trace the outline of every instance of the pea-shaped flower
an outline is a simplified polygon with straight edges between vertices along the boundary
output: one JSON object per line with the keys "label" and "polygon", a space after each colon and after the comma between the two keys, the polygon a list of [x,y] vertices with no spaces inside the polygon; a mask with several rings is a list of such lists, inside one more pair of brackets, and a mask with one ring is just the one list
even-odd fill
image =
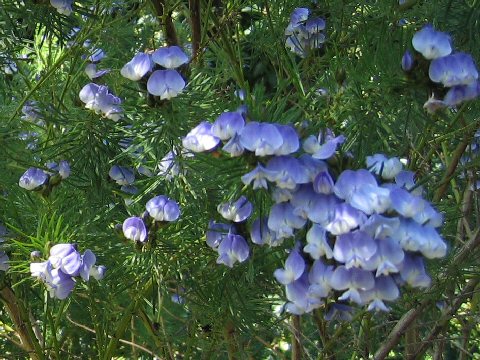
{"label": "pea-shaped flower", "polygon": [[226,219],[236,222],[241,222],[247,219],[251,215],[253,208],[253,206],[251,202],[247,200],[246,196],[241,196],[238,200],[234,202],[230,202],[219,204],[217,208],[218,212]]}
{"label": "pea-shaped flower", "polygon": [[156,63],[168,69],[174,69],[188,62],[188,57],[179,46],[172,46],[170,47],[165,47],[157,49],[152,55],[152,60]]}
{"label": "pea-shaped flower", "polygon": [[415,49],[422,54],[425,58],[430,60],[446,56],[452,52],[452,48],[450,36],[448,34],[441,32],[435,30],[431,24],[427,24],[419,31],[413,36],[412,40],[412,44]]}
{"label": "pea-shaped flower", "polygon": [[19,182],[19,186],[27,190],[34,190],[47,183],[48,181],[48,175],[41,169],[31,167],[20,177]]}
{"label": "pea-shaped flower", "polygon": [[140,52],[135,55],[128,63],[124,65],[120,72],[122,76],[133,81],[137,81],[139,80],[150,71],[152,70],[153,64],[150,55]]}
{"label": "pea-shaped flower", "polygon": [[133,170],[133,169],[117,165],[115,165],[110,168],[109,174],[110,178],[117,182],[117,184],[122,185],[127,185],[132,184],[135,180],[135,176]]}
{"label": "pea-shaped flower", "polygon": [[123,223],[122,229],[125,237],[136,242],[140,242],[142,243],[146,242],[147,238],[147,230],[144,223],[142,219],[138,217],[131,217],[126,219]]}
{"label": "pea-shaped flower", "polygon": [[213,126],[212,124],[206,121],[202,121],[202,122],[189,132],[182,140],[182,144],[185,149],[195,152],[201,152],[213,150],[220,142],[220,138],[214,135],[212,130]]}
{"label": "pea-shaped flower", "polygon": [[178,94],[182,92],[185,87],[185,82],[181,75],[175,70],[156,70],[149,78],[147,84],[147,89],[149,93],[155,96],[159,96],[161,100],[166,99],[170,99],[177,96]]}
{"label": "pea-shaped flower", "polygon": [[161,195],[153,198],[146,203],[146,208],[150,216],[157,221],[171,222],[176,220],[180,217],[180,212],[179,205],[174,201],[165,196]]}

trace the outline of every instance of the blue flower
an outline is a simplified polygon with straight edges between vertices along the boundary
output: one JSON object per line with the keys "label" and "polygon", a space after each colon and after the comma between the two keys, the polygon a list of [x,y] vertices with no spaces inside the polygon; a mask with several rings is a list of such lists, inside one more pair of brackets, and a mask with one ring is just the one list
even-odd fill
{"label": "blue flower", "polygon": [[305,139],[303,144],[303,148],[305,152],[311,154],[313,158],[317,159],[324,160],[328,159],[335,154],[338,145],[342,144],[345,140],[345,136],[341,135],[335,138],[333,133],[330,129],[326,129],[325,134],[321,132],[319,133],[318,137],[311,135]]}
{"label": "blue flower", "polygon": [[253,243],[258,245],[262,245],[266,244],[273,247],[281,244],[283,239],[278,239],[276,233],[268,228],[267,221],[268,223],[268,218],[264,217],[263,218],[259,218],[254,221],[251,228],[250,233],[250,238]]}
{"label": "blue flower", "polygon": [[412,70],[414,63],[414,59],[412,54],[410,50],[407,49],[402,57],[401,64],[401,66],[403,71],[408,72],[411,70]]}
{"label": "blue flower", "polygon": [[19,186],[27,190],[37,190],[42,186],[48,183],[49,176],[41,169],[31,167],[20,177],[19,182]]}
{"label": "blue flower", "polygon": [[382,154],[374,154],[374,155],[366,157],[366,164],[368,169],[373,173],[382,177],[383,179],[388,180],[394,179],[397,175],[402,169],[403,165],[397,157],[388,158]]}
{"label": "blue flower", "polygon": [[131,217],[126,219],[123,223],[122,229],[124,234],[125,238],[132,240],[136,242],[145,243],[147,240],[147,230],[144,223],[142,219],[138,217]]}
{"label": "blue flower", "polygon": [[179,95],[184,89],[186,84],[184,80],[180,74],[175,70],[155,70],[149,78],[147,82],[147,89],[149,93],[155,96],[159,96],[161,100],[167,99],[168,100]]}
{"label": "blue flower", "polygon": [[254,152],[256,156],[274,155],[279,148],[283,145],[283,136],[275,125],[267,123],[249,122],[245,126],[240,133],[240,142],[243,147],[248,150]]}
{"label": "blue flower", "polygon": [[222,141],[228,140],[237,134],[242,130],[245,125],[245,121],[241,113],[237,112],[225,112],[218,117],[213,124],[212,129],[212,133]]}
{"label": "blue flower", "polygon": [[284,269],[279,269],[275,270],[274,275],[278,282],[284,285],[287,285],[300,278],[304,272],[306,267],[305,261],[302,257],[297,250],[292,250],[286,260]]}
{"label": "blue flower", "polygon": [[8,264],[9,258],[8,256],[4,251],[0,251],[0,271],[7,271],[9,267],[9,262]]}
{"label": "blue flower", "polygon": [[218,212],[226,219],[235,222],[242,222],[246,220],[251,214],[253,210],[253,206],[251,202],[247,200],[246,196],[242,196],[234,202],[221,203],[217,207]]}
{"label": "blue flower", "polygon": [[188,62],[189,60],[187,55],[183,51],[180,47],[176,46],[172,46],[168,47],[158,48],[152,55],[152,60],[156,63],[168,69],[174,69]]}
{"label": "blue flower", "polygon": [[113,165],[109,171],[109,175],[111,179],[115,181],[119,185],[127,185],[132,184],[135,180],[135,176],[132,168],[120,166],[118,165]]}
{"label": "blue flower", "polygon": [[120,72],[122,76],[133,81],[137,81],[139,80],[152,70],[153,64],[152,60],[150,55],[142,52],[138,52],[127,64],[125,64],[122,68]]}
{"label": "blue flower", "polygon": [[219,255],[217,259],[217,264],[223,264],[231,268],[237,262],[244,262],[249,256],[249,247],[246,241],[241,235],[237,235],[230,232],[227,237],[223,239],[217,249]]}
{"label": "blue flower", "polygon": [[429,69],[429,77],[434,82],[441,83],[446,87],[450,87],[460,85],[468,85],[474,83],[478,78],[478,73],[475,64],[471,55],[464,53],[457,53],[450,55],[434,59],[431,63]]}
{"label": "blue flower", "polygon": [[326,230],[321,226],[319,224],[313,223],[311,227],[308,231],[306,235],[307,245],[303,249],[304,252],[310,254],[310,258],[317,260],[324,256],[328,259],[333,258],[333,250],[328,242]]}
{"label": "blue flower", "polygon": [[431,24],[427,24],[419,31],[415,33],[412,39],[412,44],[415,50],[421,53],[425,58],[430,60],[442,57],[449,55],[452,51],[451,39],[449,35],[445,33],[441,32],[435,30]]}
{"label": "blue flower", "polygon": [[375,310],[388,312],[389,308],[384,304],[383,300],[389,301],[393,301],[399,297],[399,290],[394,280],[389,276],[380,276],[375,278],[375,284],[373,288],[368,290],[362,291],[360,294],[363,303],[369,303],[367,310],[370,311]]}
{"label": "blue flower", "polygon": [[227,237],[229,233],[234,233],[234,226],[230,224],[218,223],[212,220],[209,222],[209,226],[206,235],[206,242],[208,246],[214,249],[217,249],[221,242]]}
{"label": "blue flower", "polygon": [[110,70],[108,69],[101,70],[97,70],[97,65],[93,63],[89,63],[91,64],[87,64],[85,68],[85,72],[86,74],[90,80],[96,79],[110,72]]}
{"label": "blue flower", "polygon": [[81,101],[85,103],[85,107],[94,111],[98,114],[102,114],[106,117],[115,121],[117,121],[123,117],[123,110],[118,106],[121,102],[120,98],[117,97],[109,92],[108,87],[91,83],[84,86],[80,92],[79,96]]}
{"label": "blue flower", "polygon": [[174,201],[165,196],[161,195],[155,197],[151,199],[147,202],[146,207],[147,211],[151,217],[155,219],[155,221],[171,222],[177,220],[180,215],[180,209],[178,204]]}
{"label": "blue flower", "polygon": [[472,100],[480,96],[480,81],[475,81],[470,84],[466,85],[460,85],[451,87],[444,97],[443,102],[448,106],[454,107],[462,103],[462,102]]}
{"label": "blue flower", "polygon": [[201,152],[213,150],[220,143],[220,139],[214,135],[212,129],[213,125],[209,122],[203,121],[188,133],[182,140],[182,144],[185,149],[195,152]]}

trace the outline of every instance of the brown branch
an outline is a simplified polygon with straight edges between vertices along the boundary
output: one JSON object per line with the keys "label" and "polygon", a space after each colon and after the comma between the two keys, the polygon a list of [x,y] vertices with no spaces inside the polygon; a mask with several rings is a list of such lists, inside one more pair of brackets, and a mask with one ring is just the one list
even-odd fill
{"label": "brown branch", "polygon": [[[386,358],[391,350],[396,346],[409,327],[423,312],[432,303],[432,299],[425,299],[415,308],[413,308],[403,315],[389,334],[386,340],[375,354],[374,359],[377,360],[382,360]],[[477,230],[456,254],[443,275],[438,277],[435,283],[432,287],[432,292],[441,290],[448,275],[451,271],[455,271],[462,262],[470,255],[472,255],[473,251],[480,243],[480,229]]]}
{"label": "brown branch", "polygon": [[438,188],[433,197],[433,202],[438,202],[443,196],[447,190],[450,181],[454,175],[460,160],[465,151],[467,147],[471,142],[475,129],[468,132],[464,137],[453,153],[444,175]]}
{"label": "brown branch", "polygon": [[[144,347],[143,346],[127,340],[121,339],[119,339],[119,342],[129,345],[133,347],[141,350],[147,353],[152,356],[159,358],[160,358],[160,356],[152,351]],[[67,315],[66,317],[68,321],[69,321],[74,325],[85,330],[85,331],[90,332],[94,334],[96,334],[95,330],[88,327],[87,326],[77,322],[72,319]],[[110,335],[106,335],[110,338],[112,338],[112,336]]]}
{"label": "brown branch", "polygon": [[192,39],[192,57],[193,61],[197,61],[197,56],[200,49],[201,39],[201,17],[200,4],[200,0],[189,0],[190,16],[191,23]]}
{"label": "brown branch", "polygon": [[476,277],[478,278],[471,279],[468,283],[463,289],[460,295],[456,299],[452,306],[447,309],[442,318],[432,330],[426,338],[416,350],[415,353],[408,357],[408,360],[414,360],[419,358],[428,348],[433,340],[436,339],[440,332],[448,323],[453,315],[457,312],[460,307],[466,300],[472,296],[476,286],[480,283],[480,278]]}
{"label": "brown branch", "polygon": [[0,289],[0,299],[4,304],[8,314],[15,326],[16,332],[21,341],[21,348],[29,353],[30,358],[36,360],[44,359],[44,355],[40,345],[35,337],[29,318],[21,302],[10,287],[6,286]]}
{"label": "brown branch", "polygon": [[169,11],[166,5],[166,0],[150,0],[155,12],[155,15],[160,19],[162,24],[164,28],[165,38],[168,46],[178,45],[178,40],[175,28],[172,17],[172,11]]}
{"label": "brown branch", "polygon": [[299,360],[303,358],[303,350],[301,340],[301,327],[300,316],[298,315],[293,315],[292,318],[292,354],[291,359],[294,360]]}

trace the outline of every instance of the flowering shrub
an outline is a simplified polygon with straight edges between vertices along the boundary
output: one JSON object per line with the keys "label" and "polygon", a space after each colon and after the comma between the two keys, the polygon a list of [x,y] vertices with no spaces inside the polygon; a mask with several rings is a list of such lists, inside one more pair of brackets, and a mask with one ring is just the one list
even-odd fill
{"label": "flowering shrub", "polygon": [[83,358],[234,359],[304,359],[478,358],[477,264],[479,240],[479,103],[477,2],[439,2],[253,1],[51,1],[5,1],[0,12],[0,283],[0,346],[3,358],[62,359],[78,354]]}

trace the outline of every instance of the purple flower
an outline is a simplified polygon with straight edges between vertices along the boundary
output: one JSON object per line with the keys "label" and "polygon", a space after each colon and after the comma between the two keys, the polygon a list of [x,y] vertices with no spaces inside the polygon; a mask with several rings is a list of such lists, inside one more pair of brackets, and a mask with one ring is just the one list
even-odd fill
{"label": "purple flower", "polygon": [[443,57],[449,55],[452,51],[451,39],[449,35],[445,33],[436,31],[431,24],[426,24],[420,31],[416,32],[412,39],[412,44],[415,50],[421,53],[425,58],[429,60],[438,58]]}
{"label": "purple flower", "polygon": [[273,181],[277,175],[277,171],[273,171],[269,170],[264,167],[259,163],[255,169],[241,177],[242,182],[246,185],[249,185],[253,180],[253,189],[263,188],[268,189],[267,181]]}
{"label": "purple flower", "polygon": [[375,285],[372,289],[360,292],[361,298],[363,303],[370,303],[367,309],[368,311],[377,310],[388,312],[389,308],[384,304],[383,300],[389,301],[393,301],[399,297],[399,290],[393,279],[389,276],[380,276],[375,279]]}
{"label": "purple flower", "polygon": [[107,86],[99,85],[93,83],[89,83],[82,88],[79,95],[81,101],[85,103],[85,107],[94,111],[98,114],[102,114],[106,117],[112,120],[117,121],[123,117],[123,110],[118,106],[121,102],[121,99],[110,93]]}
{"label": "purple flower", "polygon": [[149,72],[152,70],[153,64],[150,55],[142,52],[138,52],[127,64],[125,64],[122,68],[120,72],[122,76],[130,80],[135,81],[139,80]]}
{"label": "purple flower", "polygon": [[340,198],[349,201],[352,197],[354,193],[363,187],[367,185],[377,186],[377,182],[374,176],[368,171],[364,169],[361,169],[356,171],[350,170],[344,170],[337,179],[334,189],[335,194]]}
{"label": "purple flower", "polygon": [[77,276],[82,265],[82,261],[81,254],[77,250],[75,245],[69,244],[58,244],[53,246],[50,250],[50,255],[49,260],[52,265],[55,269],[60,269],[64,273],[71,276]]}
{"label": "purple flower", "polygon": [[294,314],[299,315],[310,312],[315,309],[321,306],[324,303],[317,297],[309,295],[309,291],[310,285],[308,281],[308,274],[305,272],[300,278],[290,284],[286,285],[286,296],[289,301],[285,306],[287,312]]}
{"label": "purple flower", "polygon": [[260,245],[266,244],[273,247],[281,244],[282,239],[277,239],[277,236],[275,232],[269,229],[267,224],[268,220],[265,216],[264,218],[260,218],[255,220],[252,225],[250,232],[251,241],[255,244]]}
{"label": "purple flower", "polygon": [[169,47],[165,47],[157,49],[152,55],[152,60],[156,63],[168,69],[174,69],[188,62],[188,57],[179,46],[171,46]]}
{"label": "purple flower", "polygon": [[403,263],[401,263],[400,272],[401,279],[408,283],[411,287],[420,287],[425,288],[429,287],[431,283],[431,279],[426,273],[424,264],[422,256],[411,255],[407,253],[405,256]]}
{"label": "purple flower", "polygon": [[374,255],[365,261],[362,266],[365,270],[376,271],[376,277],[382,275],[386,275],[399,272],[399,268],[404,258],[404,251],[398,242],[391,238],[386,238],[381,240],[376,240],[377,250]]}
{"label": "purple flower", "polygon": [[332,303],[328,311],[325,315],[324,317],[326,321],[331,321],[337,319],[340,321],[350,321],[353,319],[353,315],[354,309],[350,306],[344,304],[338,303]]}
{"label": "purple flower", "polygon": [[303,257],[299,254],[297,250],[292,250],[286,260],[284,269],[279,269],[275,270],[274,275],[278,282],[284,285],[287,285],[300,278],[304,272],[306,266]]}
{"label": "purple flower", "polygon": [[311,227],[308,231],[306,235],[307,245],[303,249],[304,253],[309,253],[313,259],[317,260],[324,256],[328,259],[333,258],[333,250],[328,242],[327,237],[326,230],[318,224],[313,223]]}
{"label": "purple flower", "polygon": [[402,170],[403,166],[399,159],[397,157],[389,158],[382,154],[375,154],[372,156],[367,156],[366,161],[367,168],[374,174],[379,175],[384,179],[389,180],[394,179],[397,174]]}
{"label": "purple flower", "polygon": [[217,250],[219,255],[217,259],[217,264],[223,264],[231,268],[237,262],[244,262],[248,258],[249,254],[249,247],[247,243],[244,238],[240,235],[229,233],[225,239],[220,243]]}
{"label": "purple flower", "polygon": [[182,140],[182,144],[185,149],[195,152],[201,152],[213,150],[219,143],[220,139],[213,134],[212,129],[213,125],[207,121],[203,121],[188,133]]}
{"label": "purple flower", "polygon": [[175,70],[155,70],[149,78],[147,82],[147,89],[149,93],[155,96],[160,96],[160,99],[166,99],[168,100],[179,95],[182,92],[186,85],[184,80],[180,74]]}
{"label": "purple flower", "polygon": [[238,134],[236,134],[223,146],[222,150],[228,153],[233,157],[237,157],[243,155],[244,151],[245,150],[240,141],[240,138]]}
{"label": "purple flower", "polygon": [[212,127],[212,131],[213,135],[217,137],[223,141],[228,140],[233,137],[241,131],[245,125],[245,121],[243,117],[240,113],[236,112],[225,112],[220,115],[215,121]]}
{"label": "purple flower", "polygon": [[462,103],[462,102],[472,100],[480,96],[480,81],[475,81],[470,84],[466,85],[460,85],[451,87],[445,96],[443,101],[446,105],[451,107],[456,106]]}
{"label": "purple flower", "polygon": [[330,280],[330,283],[333,289],[338,290],[347,290],[337,299],[342,300],[350,300],[360,305],[364,304],[360,296],[359,290],[369,290],[373,288],[375,284],[374,278],[372,272],[356,268],[352,268],[348,269],[344,266],[338,266],[335,270]]}
{"label": "purple flower", "polygon": [[323,194],[328,195],[333,193],[334,189],[334,182],[331,176],[328,171],[328,169],[324,169],[319,172],[316,176],[313,181],[313,187],[314,191],[320,194]]}
{"label": "purple flower", "polygon": [[212,220],[210,220],[208,229],[206,233],[206,242],[208,246],[214,249],[218,248],[221,242],[227,237],[229,233],[234,233],[234,228],[232,224],[217,223]]}
{"label": "purple flower", "polygon": [[178,204],[174,201],[165,196],[161,195],[153,198],[146,203],[146,208],[150,216],[156,220],[154,221],[159,221],[170,222],[174,221],[178,219],[180,215],[180,209]]}
{"label": "purple flower", "polygon": [[431,63],[429,69],[429,77],[434,82],[441,83],[446,87],[450,87],[460,85],[468,85],[474,83],[478,78],[478,73],[475,64],[471,55],[464,53],[457,53],[435,59]]}
{"label": "purple flower", "polygon": [[397,189],[393,189],[390,193],[391,203],[392,209],[396,211],[403,216],[407,218],[413,217],[418,213],[422,211],[425,205],[425,200],[418,196],[414,196],[404,189],[399,188]]}
{"label": "purple flower", "polygon": [[75,282],[70,275],[66,274],[61,270],[57,268],[53,268],[49,260],[41,263],[30,263],[30,271],[32,276],[37,277],[46,285],[51,297],[55,297],[61,300],[67,298],[75,286]]}
{"label": "purple flower", "polygon": [[37,168],[31,167],[20,177],[19,182],[19,186],[27,190],[35,190],[47,183],[49,178],[47,174],[42,170]]}
{"label": "purple flower", "polygon": [[294,128],[288,125],[274,124],[277,129],[281,135],[283,143],[280,147],[275,150],[274,155],[286,155],[291,154],[295,152],[299,149],[299,140],[298,135]]}
{"label": "purple flower", "polygon": [[326,24],[325,19],[319,17],[319,18],[308,19],[306,22],[305,27],[307,31],[311,34],[316,34],[325,29],[326,28]]}
{"label": "purple flower", "polygon": [[410,50],[407,49],[402,57],[401,66],[403,71],[408,72],[411,70],[412,70],[414,63],[414,59],[412,54]]}
{"label": "purple flower", "polygon": [[334,246],[333,253],[335,260],[344,264],[346,269],[353,267],[363,267],[366,262],[377,252],[377,246],[374,240],[366,233],[362,231],[354,231],[338,236]]}
{"label": "purple flower", "polygon": [[338,145],[342,144],[346,140],[345,136],[341,135],[337,137],[334,137],[333,133],[330,129],[326,129],[324,133],[320,132],[318,137],[311,135],[304,141],[303,146],[304,151],[312,155],[313,158],[323,160],[328,159],[335,154]]}
{"label": "purple flower", "polygon": [[304,22],[308,19],[309,13],[310,12],[308,8],[295,8],[292,13],[290,17],[290,23],[294,25],[298,25],[300,23]]}
{"label": "purple flower", "polygon": [[363,224],[367,219],[366,215],[362,212],[345,203],[341,203],[335,207],[335,214],[329,223],[325,225],[325,229],[333,235],[339,235],[347,233]]}
{"label": "purple flower", "polygon": [[272,155],[283,145],[283,136],[275,125],[266,123],[250,122],[245,125],[245,126],[240,133],[240,142],[243,147],[248,150],[254,152],[256,156],[261,156]]}
{"label": "purple flower", "polygon": [[273,205],[270,211],[268,221],[268,226],[270,230],[274,231],[279,239],[283,238],[287,238],[293,236],[294,229],[300,229],[305,225],[306,221],[303,217],[296,215],[294,211],[294,207],[289,203],[286,202]]}
{"label": "purple flower", "polygon": [[253,210],[253,206],[251,202],[247,200],[246,196],[241,196],[237,201],[233,202],[222,203],[217,206],[218,212],[226,219],[235,222],[242,222],[246,220],[251,214]]}
{"label": "purple flower", "polygon": [[274,180],[277,186],[284,189],[294,189],[296,185],[309,183],[310,181],[309,171],[299,160],[291,156],[275,156],[270,159],[267,164],[266,169],[268,171],[275,174]]}
{"label": "purple flower", "polygon": [[330,265],[326,265],[323,261],[319,260],[315,260],[310,270],[308,277],[310,284],[311,284],[308,291],[310,296],[318,298],[326,298],[329,294],[331,290],[330,280],[333,275],[334,266]]}
{"label": "purple flower", "polygon": [[97,72],[97,65],[93,63],[89,63],[91,64],[87,64],[85,68],[85,72],[89,79],[92,80],[100,77],[110,72],[110,70],[109,69],[99,70]]}
{"label": "purple flower", "polygon": [[147,241],[147,230],[144,223],[142,219],[138,217],[131,217],[126,219],[123,223],[122,229],[125,237],[126,238],[134,241],[143,243]]}
{"label": "purple flower", "polygon": [[416,186],[415,179],[415,175],[413,172],[409,171],[400,171],[395,177],[395,183],[400,187],[405,189],[409,191],[414,195],[421,196],[423,193],[423,187],[421,186]]}
{"label": "purple flower", "polygon": [[125,167],[117,165],[113,165],[110,170],[109,173],[110,178],[115,181],[119,185],[127,185],[132,184],[135,180],[135,176],[132,168]]}

